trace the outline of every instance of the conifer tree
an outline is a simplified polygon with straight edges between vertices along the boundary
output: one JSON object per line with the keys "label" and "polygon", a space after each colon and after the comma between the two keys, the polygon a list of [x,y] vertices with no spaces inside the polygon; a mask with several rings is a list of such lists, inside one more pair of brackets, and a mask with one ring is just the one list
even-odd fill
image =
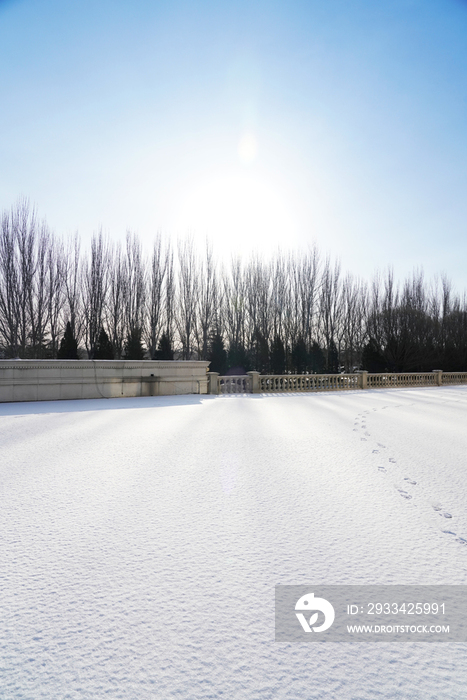
{"label": "conifer tree", "polygon": [[251,363],[255,371],[257,371],[263,374],[267,373],[269,369],[269,349],[267,340],[258,328],[254,334],[252,347],[250,351]]}
{"label": "conifer tree", "polygon": [[93,359],[97,359],[110,360],[114,359],[114,350],[111,342],[107,334],[103,328],[101,328],[96,346],[94,352]]}
{"label": "conifer tree", "polygon": [[156,351],[154,359],[161,360],[173,360],[173,351],[171,341],[168,333],[163,333],[159,341],[158,346],[158,350]]}
{"label": "conifer tree", "polygon": [[68,320],[65,332],[60,344],[60,347],[57,353],[57,359],[79,359],[78,355],[77,342],[73,334],[70,322]]}
{"label": "conifer tree", "polygon": [[307,367],[308,361],[308,356],[305,342],[303,338],[299,337],[293,347],[291,354],[291,358],[293,370],[296,374],[300,374],[305,373]]}
{"label": "conifer tree", "polygon": [[209,371],[213,372],[217,372],[222,375],[226,373],[227,359],[227,353],[225,349],[223,339],[219,332],[216,332],[212,339],[208,359],[210,362]]}
{"label": "conifer tree", "polygon": [[236,344],[234,343],[229,348],[227,356],[227,368],[228,366],[227,374],[235,375],[236,374],[244,374],[250,370],[250,361],[247,353],[244,347],[241,343]]}
{"label": "conifer tree", "polygon": [[276,375],[280,375],[285,373],[285,369],[286,361],[284,345],[280,337],[276,335],[271,346],[270,362],[272,374]]}
{"label": "conifer tree", "polygon": [[339,370],[339,357],[337,348],[334,340],[331,340],[329,344],[328,351],[328,356],[327,373],[333,374],[337,374]]}
{"label": "conifer tree", "polygon": [[371,373],[375,373],[384,372],[387,364],[381,352],[375,339],[371,337],[363,349],[362,356],[362,368]]}
{"label": "conifer tree", "polygon": [[141,327],[136,326],[131,330],[130,330],[127,336],[124,348],[124,358],[130,360],[143,360],[144,358],[145,351],[143,347],[141,338],[142,334]]}
{"label": "conifer tree", "polygon": [[310,353],[310,367],[311,371],[315,374],[320,374],[324,373],[325,367],[325,359],[324,354],[318,343],[315,341],[312,345]]}

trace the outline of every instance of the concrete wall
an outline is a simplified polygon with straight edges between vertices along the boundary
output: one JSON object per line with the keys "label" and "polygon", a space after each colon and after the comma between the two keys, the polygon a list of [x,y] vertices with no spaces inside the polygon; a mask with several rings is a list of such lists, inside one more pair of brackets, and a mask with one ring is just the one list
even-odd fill
{"label": "concrete wall", "polygon": [[96,360],[0,360],[0,402],[108,398],[186,394],[207,394],[207,370],[209,363],[202,361],[152,361]]}

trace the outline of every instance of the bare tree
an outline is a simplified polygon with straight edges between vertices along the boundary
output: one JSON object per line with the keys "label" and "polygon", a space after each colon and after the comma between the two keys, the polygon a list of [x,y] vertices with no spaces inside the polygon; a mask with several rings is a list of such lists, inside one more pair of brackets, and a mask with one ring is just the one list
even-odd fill
{"label": "bare tree", "polygon": [[342,323],[343,355],[345,370],[352,373],[354,367],[358,364],[366,334],[365,324],[364,320],[367,314],[367,292],[366,285],[360,281],[347,274],[343,281],[342,290]]}
{"label": "bare tree", "polygon": [[69,320],[73,335],[78,344],[83,341],[85,330],[85,316],[83,306],[83,288],[85,285],[85,275],[81,264],[80,241],[77,233],[73,238],[69,239],[65,249],[62,268],[65,300],[64,299],[63,323],[64,327]]}
{"label": "bare tree", "polygon": [[240,256],[232,258],[230,270],[230,275],[223,269],[223,300],[224,324],[226,331],[228,343],[230,347],[237,347],[245,345],[245,318],[246,314],[245,303],[245,281]]}
{"label": "bare tree", "polygon": [[198,300],[199,291],[197,269],[198,267],[192,238],[188,238],[179,242],[178,247],[179,276],[178,281],[178,312],[176,319],[179,336],[182,347],[182,359],[188,360],[191,359],[192,349],[192,339],[195,323],[195,317]]}
{"label": "bare tree", "polygon": [[173,251],[170,245],[168,243],[166,251],[166,257],[167,263],[165,281],[165,303],[164,326],[164,331],[171,344],[173,344],[174,338],[175,308],[176,310],[176,284],[174,268],[174,260]]}
{"label": "bare tree", "polygon": [[158,341],[161,334],[164,321],[164,296],[167,292],[167,286],[164,287],[168,271],[171,253],[169,247],[163,249],[161,236],[158,234],[154,242],[151,261],[151,266],[149,274],[148,285],[147,310],[146,341],[151,359],[156,355]]}
{"label": "bare tree", "polygon": [[22,357],[26,357],[28,341],[32,337],[31,320],[31,311],[33,295],[33,283],[35,270],[36,216],[35,210],[30,208],[28,200],[23,200],[12,210],[12,230],[17,249],[18,258],[18,269],[17,302],[19,337],[19,344]]}
{"label": "bare tree", "polygon": [[111,272],[109,283],[107,306],[107,323],[109,330],[110,339],[113,346],[116,358],[121,358],[125,333],[125,322],[126,316],[125,312],[126,274],[125,263],[122,255],[121,244],[119,243],[112,249],[110,266]]}
{"label": "bare tree", "polygon": [[47,274],[48,278],[47,291],[48,317],[49,321],[50,345],[52,357],[56,357],[59,345],[58,340],[63,322],[61,319],[65,298],[64,289],[65,285],[64,272],[65,265],[64,260],[65,255],[64,250],[63,243],[51,238],[47,259]]}
{"label": "bare tree", "polygon": [[208,351],[209,335],[214,323],[215,313],[215,309],[218,299],[217,278],[211,243],[206,240],[205,255],[200,272],[199,287],[195,332],[198,348],[198,355],[199,359],[206,360],[208,356]]}
{"label": "bare tree", "polygon": [[146,293],[146,272],[142,260],[142,253],[141,244],[136,234],[127,232],[126,241],[125,278],[125,312],[126,330],[128,334],[136,329],[142,329],[144,320],[144,308]]}
{"label": "bare tree", "polygon": [[84,290],[85,294],[84,305],[84,312],[86,324],[86,345],[89,356],[93,357],[99,333],[103,325],[104,313],[109,281],[109,258],[108,245],[104,238],[101,230],[97,235],[93,236],[91,243],[91,253],[84,273]]}
{"label": "bare tree", "polygon": [[14,357],[18,355],[19,349],[19,274],[16,241],[13,230],[13,215],[5,211],[2,217],[0,236],[0,333],[3,345],[8,356]]}
{"label": "bare tree", "polygon": [[276,256],[271,263],[270,269],[271,271],[271,339],[277,337],[283,338],[284,334],[284,321],[286,310],[287,298],[290,292],[290,281],[287,274],[287,267],[286,260],[279,249]]}
{"label": "bare tree", "polygon": [[248,326],[248,342],[251,347],[255,338],[260,337],[266,341],[270,340],[271,332],[272,317],[271,277],[272,270],[271,265],[265,263],[255,254],[251,259],[245,270],[245,294],[248,316],[247,314]]}
{"label": "bare tree", "polygon": [[314,336],[317,332],[318,318],[318,295],[320,291],[320,260],[319,253],[315,245],[308,249],[307,253],[301,256],[301,263],[298,267],[297,289],[297,293],[299,301],[300,321],[300,333],[309,348],[310,347]]}
{"label": "bare tree", "polygon": [[334,264],[334,269],[331,268],[329,257],[324,264],[321,280],[320,307],[320,326],[325,345],[326,362],[329,363],[329,349],[332,342],[338,344],[340,339],[339,336],[342,306],[341,291],[340,266],[338,262]]}
{"label": "bare tree", "polygon": [[31,352],[33,357],[39,358],[44,356],[49,307],[48,300],[48,284],[49,280],[48,269],[49,252],[51,245],[51,237],[47,226],[44,221],[36,232],[33,253],[33,271],[32,276],[28,281],[28,304],[29,308]]}

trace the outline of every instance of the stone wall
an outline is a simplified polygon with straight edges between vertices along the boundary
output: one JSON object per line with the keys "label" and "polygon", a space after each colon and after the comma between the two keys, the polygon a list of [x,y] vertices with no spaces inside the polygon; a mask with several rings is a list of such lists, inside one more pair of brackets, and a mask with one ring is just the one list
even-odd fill
{"label": "stone wall", "polygon": [[141,361],[119,360],[0,360],[0,402],[108,398],[150,396],[182,394],[207,394],[207,370],[210,363],[203,361]]}

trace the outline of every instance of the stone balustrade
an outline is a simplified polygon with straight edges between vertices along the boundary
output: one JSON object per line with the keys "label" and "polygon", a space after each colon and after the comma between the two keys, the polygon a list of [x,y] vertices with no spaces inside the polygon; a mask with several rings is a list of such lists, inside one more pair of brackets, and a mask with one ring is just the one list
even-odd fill
{"label": "stone balustrade", "polygon": [[259,375],[259,386],[261,392],[288,392],[292,391],[297,392],[327,390],[347,390],[359,388],[359,376],[350,374],[334,374],[330,375]]}
{"label": "stone balustrade", "polygon": [[251,378],[247,375],[231,375],[229,376],[219,377],[219,389],[218,393],[224,394],[241,393],[252,393]]}
{"label": "stone balustrade", "polygon": [[458,372],[446,373],[442,372],[442,384],[446,385],[465,384],[467,383],[467,372]]}
{"label": "stone balustrade", "polygon": [[438,372],[431,372],[429,373],[412,373],[390,374],[386,373],[368,374],[367,379],[368,388],[384,388],[424,386],[434,386],[438,385]]}
{"label": "stone balustrade", "polygon": [[379,388],[391,388],[450,385],[467,383],[467,372],[448,373],[439,370],[423,373],[385,373],[371,374],[365,371],[352,374],[338,374],[262,375],[257,372],[249,372],[245,375],[227,376],[220,376],[216,373],[208,373],[210,394],[255,393],[275,393],[321,391],[331,391]]}

